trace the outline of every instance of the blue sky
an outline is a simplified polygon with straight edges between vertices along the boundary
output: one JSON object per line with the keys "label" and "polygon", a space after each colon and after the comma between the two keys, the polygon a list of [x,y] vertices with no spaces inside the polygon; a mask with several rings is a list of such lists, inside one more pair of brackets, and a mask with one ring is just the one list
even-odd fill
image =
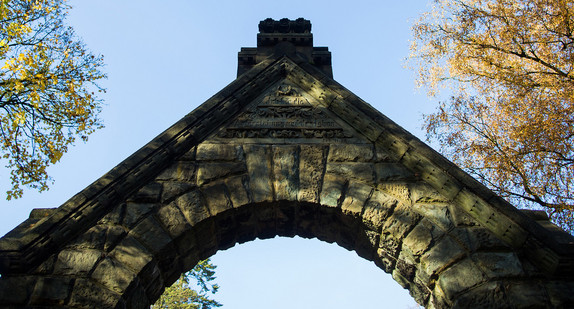
{"label": "blue sky", "polygon": [[[423,139],[421,114],[431,112],[435,106],[422,92],[415,89],[413,73],[404,68],[404,59],[409,53],[410,26],[421,12],[428,9],[427,0],[396,1],[319,1],[303,0],[281,1],[228,1],[70,0],[73,7],[67,20],[92,51],[104,55],[109,78],[102,84],[108,91],[103,97],[106,105],[101,115],[106,127],[92,135],[87,143],[79,143],[63,156],[59,164],[49,169],[56,182],[50,190],[41,194],[26,190],[24,198],[14,201],[0,200],[0,235],[5,234],[25,219],[32,208],[57,207],[98,178],[236,78],[237,53],[241,47],[255,47],[258,22],[268,17],[278,19],[303,17],[312,21],[315,46],[328,46],[332,53],[334,78],[340,83],[412,133]],[[414,301],[391,277],[373,264],[342,248],[317,241],[294,238],[250,242],[218,253],[213,257],[221,290],[215,297],[227,308],[407,308],[414,306]],[[7,191],[7,173],[4,169],[0,190]]]}

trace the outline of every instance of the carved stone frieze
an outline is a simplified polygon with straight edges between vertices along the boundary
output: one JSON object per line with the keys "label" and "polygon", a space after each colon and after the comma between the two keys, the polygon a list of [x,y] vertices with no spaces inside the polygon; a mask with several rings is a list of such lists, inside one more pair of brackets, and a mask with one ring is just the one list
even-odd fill
{"label": "carved stone frieze", "polygon": [[320,141],[347,140],[355,137],[356,133],[304,91],[287,79],[272,87],[249,106],[226,127],[217,132],[216,138],[225,139],[255,139],[278,138],[292,140],[316,140]]}

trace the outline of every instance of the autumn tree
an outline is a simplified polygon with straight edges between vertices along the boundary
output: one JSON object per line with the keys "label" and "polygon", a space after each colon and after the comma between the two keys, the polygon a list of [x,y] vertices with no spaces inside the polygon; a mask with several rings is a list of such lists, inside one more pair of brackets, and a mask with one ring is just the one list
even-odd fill
{"label": "autumn tree", "polygon": [[436,95],[441,87],[447,88],[452,98],[441,103],[435,113],[426,116],[426,128],[429,138],[438,142],[446,155],[495,191],[519,207],[544,207],[554,221],[569,231],[574,231],[574,155],[573,151],[574,131],[574,2],[570,0],[435,0],[431,11],[422,15],[413,27],[414,38],[408,64],[418,72],[418,82],[427,88],[430,95]]}
{"label": "autumn tree", "polygon": [[47,189],[52,180],[46,172],[47,167],[59,161],[62,155],[76,139],[87,140],[89,134],[102,125],[98,117],[101,107],[101,100],[97,98],[97,93],[103,90],[95,83],[106,76],[99,71],[103,64],[102,57],[91,54],[75,35],[73,29],[64,25],[64,20],[70,7],[64,0],[0,0],[0,124],[1,158],[10,172],[11,188],[7,193],[7,199],[22,197],[24,186],[42,191]]}
{"label": "autumn tree", "polygon": [[[215,294],[220,287],[216,284],[211,283],[215,278],[215,267],[208,259],[199,262],[191,271],[185,273],[171,286],[165,289],[162,295],[151,308],[154,309],[209,309],[222,306],[218,302],[209,298],[209,294]],[[190,284],[190,280],[193,280],[199,291],[196,291]]]}

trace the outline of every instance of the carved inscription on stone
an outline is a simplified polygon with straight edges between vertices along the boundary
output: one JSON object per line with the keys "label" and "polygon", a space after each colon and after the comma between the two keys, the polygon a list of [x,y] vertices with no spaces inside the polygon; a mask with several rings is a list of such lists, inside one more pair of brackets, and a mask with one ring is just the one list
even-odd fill
{"label": "carved inscription on stone", "polygon": [[293,139],[343,139],[352,138],[353,134],[334,120],[319,106],[313,105],[303,91],[294,85],[283,83],[273,89],[261,98],[257,104],[249,108],[228,126],[216,135],[220,138],[270,138]]}

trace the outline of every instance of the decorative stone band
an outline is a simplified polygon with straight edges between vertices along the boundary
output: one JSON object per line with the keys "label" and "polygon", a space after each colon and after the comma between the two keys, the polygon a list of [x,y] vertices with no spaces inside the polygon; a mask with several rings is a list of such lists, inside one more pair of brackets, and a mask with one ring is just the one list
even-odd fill
{"label": "decorative stone band", "polygon": [[242,128],[228,128],[220,132],[216,135],[221,138],[351,138],[354,136],[350,133],[341,128],[305,129],[307,128],[287,129],[279,129],[257,128],[250,129]]}

